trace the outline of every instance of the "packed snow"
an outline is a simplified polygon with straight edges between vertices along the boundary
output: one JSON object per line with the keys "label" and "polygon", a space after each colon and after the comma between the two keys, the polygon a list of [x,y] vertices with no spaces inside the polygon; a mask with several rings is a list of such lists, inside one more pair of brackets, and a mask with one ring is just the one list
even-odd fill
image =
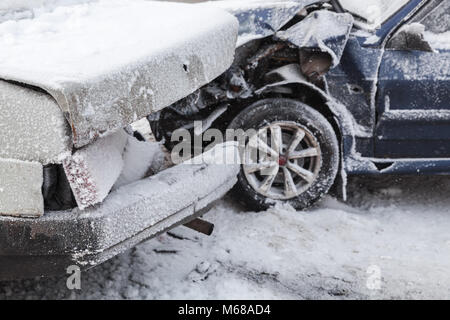
{"label": "packed snow", "polygon": [[119,177],[115,183],[113,188],[117,188],[135,182],[145,177],[158,173],[164,165],[165,159],[165,155],[159,143],[153,142],[143,142],[139,141],[130,135],[123,155],[123,169]]}
{"label": "packed snow", "polygon": [[144,243],[104,264],[82,274],[82,291],[71,291],[66,288],[66,278],[20,281],[0,283],[0,299],[26,298],[105,299],[315,299],[381,298],[450,299],[450,234],[450,219],[449,208],[450,177],[444,177],[367,178],[352,178],[349,182],[349,203],[343,203],[330,197],[309,212],[296,212],[288,207],[278,207],[262,213],[246,212],[227,198],[215,206],[204,218],[216,224],[215,231],[211,237],[203,236],[183,227],[179,227],[166,234]]}

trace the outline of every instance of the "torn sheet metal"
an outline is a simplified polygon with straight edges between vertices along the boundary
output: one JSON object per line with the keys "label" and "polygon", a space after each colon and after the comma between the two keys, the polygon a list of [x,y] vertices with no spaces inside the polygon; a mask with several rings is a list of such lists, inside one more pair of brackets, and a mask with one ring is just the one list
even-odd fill
{"label": "torn sheet metal", "polygon": [[267,37],[273,35],[285,25],[306,6],[319,2],[318,0],[301,0],[293,1],[273,0],[271,1],[257,0],[244,1],[240,0],[233,0],[229,1],[219,1],[209,2],[205,5],[218,7],[226,10],[235,16],[239,21],[239,35],[237,43],[238,47],[247,43],[250,41]]}
{"label": "torn sheet metal", "polygon": [[53,96],[71,125],[73,144],[78,148],[87,145],[99,136],[128,124],[163,108],[184,97],[215,78],[228,68],[233,61],[238,25],[234,16],[216,8],[198,7],[190,5],[137,0],[126,1],[114,0],[101,0],[93,2],[59,7],[53,11],[37,14],[31,18],[4,22],[0,24],[0,78],[32,85],[43,89]]}
{"label": "torn sheet metal", "polygon": [[277,36],[280,40],[284,40],[300,48],[316,49],[328,53],[332,58],[332,67],[338,66],[343,53],[353,26],[354,20],[351,14],[343,13],[335,13],[330,11],[323,10],[313,12],[300,22],[285,31],[278,31]]}
{"label": "torn sheet metal", "polygon": [[302,73],[299,64],[291,64],[279,68],[268,73],[267,78],[277,79],[277,81],[268,84],[254,93],[260,95],[274,88],[282,87],[291,84],[300,84],[309,87],[321,95],[328,106],[338,120],[342,131],[342,135],[354,136],[354,129],[357,125],[355,120],[351,113],[347,109],[346,107],[339,103],[339,102],[317,86],[308,81]]}
{"label": "torn sheet metal", "polygon": [[[227,1],[207,2],[208,6],[216,6],[227,10],[235,15],[240,23],[238,46],[235,60],[232,67],[220,78],[197,91],[183,100],[171,106],[172,110],[181,115],[192,115],[209,106],[229,100],[250,98],[261,85],[256,83],[262,74],[254,74],[253,70],[261,68],[260,62],[274,57],[277,52],[286,51],[288,45],[292,48],[302,49],[299,54],[295,53],[294,63],[300,61],[302,73],[307,76],[307,81],[314,82],[327,73],[330,68],[338,65],[350,36],[354,21],[353,17],[346,13],[336,13],[326,10],[315,10],[309,14],[304,8],[320,1],[265,1],[257,0],[243,3],[235,1]],[[255,39],[270,38],[272,35],[274,42],[257,48]],[[302,15],[303,19],[285,30],[280,30],[293,20],[296,15]]]}
{"label": "torn sheet metal", "polygon": [[[170,140],[171,132],[180,127],[186,128],[189,121],[207,119],[214,108],[219,108],[225,104],[230,104],[230,109],[247,104],[244,101],[268,90],[290,90],[288,84],[301,84],[319,92],[329,109],[333,110],[344,124],[344,131],[352,134],[360,128],[345,106],[338,102],[328,90],[325,75],[329,73],[331,67],[338,66],[348,42],[354,21],[352,15],[332,12],[330,4],[322,1],[297,1],[294,6],[293,1],[251,1],[247,2],[227,1],[207,2],[207,4],[224,8],[236,15],[241,22],[239,43],[246,45],[238,45],[234,63],[223,75],[186,98],[174,104],[164,111],[149,117],[153,131],[158,139]],[[284,65],[278,72],[288,72],[288,76],[279,81],[268,78],[276,73],[269,71]],[[273,19],[272,12],[280,12],[278,19]],[[239,18],[239,14],[247,14],[246,18]],[[248,18],[251,22],[252,28],[248,27]],[[279,10],[284,5],[286,10]]]}
{"label": "torn sheet metal", "polygon": [[82,210],[93,205],[101,202],[106,198],[119,177],[124,167],[124,162],[123,155],[128,139],[128,135],[123,129],[119,131],[102,138],[87,146],[76,151],[72,156],[65,159],[63,163],[64,169],[78,206]]}

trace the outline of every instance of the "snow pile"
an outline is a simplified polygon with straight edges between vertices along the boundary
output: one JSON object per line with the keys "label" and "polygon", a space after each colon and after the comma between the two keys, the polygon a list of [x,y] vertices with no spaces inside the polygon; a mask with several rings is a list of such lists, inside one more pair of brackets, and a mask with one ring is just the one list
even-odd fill
{"label": "snow pile", "polygon": [[71,141],[70,128],[60,109],[54,100],[47,94],[28,88],[26,88],[0,80],[0,157],[17,159],[27,161],[37,161],[43,164],[54,163],[61,163],[62,159],[71,154]]}
{"label": "snow pile", "polygon": [[133,137],[129,136],[123,157],[124,161],[124,167],[113,188],[118,188],[124,185],[126,185],[139,180],[145,177],[157,173],[164,164],[165,156],[159,143],[151,142],[143,142],[139,141]]}
{"label": "snow pile", "polygon": [[44,202],[41,190],[43,179],[43,169],[41,164],[36,162],[28,162],[16,160],[0,158],[0,215],[5,215],[25,217],[38,217],[43,215],[44,211]]}
{"label": "snow pile", "polygon": [[234,17],[221,10],[184,4],[166,3],[138,0],[99,0],[99,1],[58,6],[51,10],[35,11],[29,18],[3,21],[0,26],[0,77],[38,86],[49,92],[67,114],[74,133],[72,138],[76,147],[82,147],[106,132],[123,127],[136,120],[161,109],[184,97],[218,76],[230,66],[233,60],[238,26]]}
{"label": "snow pile", "polygon": [[419,23],[410,23],[412,24],[408,24],[399,29],[399,33],[403,31],[404,32],[411,34],[416,34],[421,35],[423,34],[425,30],[425,26],[423,24]]}

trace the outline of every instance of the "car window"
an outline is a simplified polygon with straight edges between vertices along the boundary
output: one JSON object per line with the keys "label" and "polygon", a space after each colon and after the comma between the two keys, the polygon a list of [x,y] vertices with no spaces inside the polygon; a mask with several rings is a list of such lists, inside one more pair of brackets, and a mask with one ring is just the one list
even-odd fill
{"label": "car window", "polygon": [[344,0],[339,0],[342,7],[347,11],[361,18],[365,22],[372,28],[378,27],[398,11],[411,0]]}
{"label": "car window", "polygon": [[432,32],[438,34],[444,33],[450,31],[450,1],[443,1],[431,11],[428,15],[423,18],[420,22],[422,24],[426,27],[426,31]]}
{"label": "car window", "polygon": [[425,40],[429,43],[432,48],[436,50],[450,50],[450,1],[446,0],[433,0],[428,3],[428,7],[425,7],[424,14],[420,13],[410,23],[419,23],[423,25],[425,30],[424,35]]}

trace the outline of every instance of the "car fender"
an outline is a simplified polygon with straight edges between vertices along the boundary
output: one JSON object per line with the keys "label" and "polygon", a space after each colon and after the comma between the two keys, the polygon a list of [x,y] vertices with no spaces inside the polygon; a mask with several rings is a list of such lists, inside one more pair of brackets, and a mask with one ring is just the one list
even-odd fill
{"label": "car fender", "polygon": [[355,119],[346,107],[333,97],[328,94],[328,93],[306,79],[302,73],[299,64],[290,64],[271,71],[265,75],[269,78],[276,77],[279,81],[268,83],[261,88],[255,91],[255,94],[262,95],[271,92],[291,92],[292,84],[296,88],[307,88],[311,90],[321,97],[325,107],[333,114],[340,130],[339,135],[354,137],[357,126]]}
{"label": "car fender", "polygon": [[328,93],[306,79],[302,73],[299,64],[291,64],[273,70],[267,74],[267,78],[278,78],[277,82],[268,83],[264,86],[256,91],[255,94],[260,95],[271,93],[294,94],[305,90],[309,90],[321,97],[322,102],[322,106],[328,110],[332,114],[339,131],[335,133],[340,138],[341,160],[341,169],[337,181],[337,189],[340,197],[346,200],[346,186],[347,176],[345,168],[347,160],[355,158],[355,134],[358,130],[358,125],[350,111],[340,102]]}

